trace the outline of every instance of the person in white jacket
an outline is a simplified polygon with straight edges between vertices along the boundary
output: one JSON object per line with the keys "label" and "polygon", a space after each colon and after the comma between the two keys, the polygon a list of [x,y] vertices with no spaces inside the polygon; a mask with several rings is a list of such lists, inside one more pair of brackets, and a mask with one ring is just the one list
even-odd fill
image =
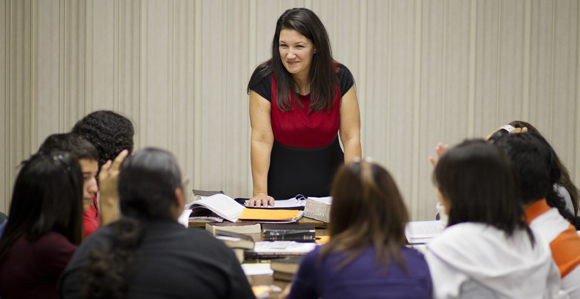
{"label": "person in white jacket", "polygon": [[552,260],[550,248],[534,235],[526,223],[524,209],[516,199],[519,195],[508,158],[499,148],[482,140],[473,140],[464,142],[446,152],[440,159],[435,167],[434,178],[439,199],[448,217],[448,225],[439,236],[427,244],[425,256],[428,263],[433,281],[433,298],[568,298],[560,290],[560,280],[558,269]]}

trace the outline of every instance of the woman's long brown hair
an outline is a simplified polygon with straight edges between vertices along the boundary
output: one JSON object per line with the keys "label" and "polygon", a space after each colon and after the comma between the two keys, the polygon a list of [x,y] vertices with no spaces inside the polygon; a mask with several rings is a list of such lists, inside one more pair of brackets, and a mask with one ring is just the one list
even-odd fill
{"label": "woman's long brown hair", "polygon": [[374,163],[360,162],[354,162],[343,166],[339,169],[334,179],[331,191],[333,199],[330,215],[330,241],[321,248],[320,261],[330,254],[335,252],[343,254],[344,260],[338,265],[339,269],[356,259],[369,244],[375,248],[377,263],[388,269],[391,258],[404,269],[407,270],[405,259],[401,252],[401,248],[406,242],[404,231],[405,226],[409,219],[408,213],[402,197],[391,175],[382,167]]}

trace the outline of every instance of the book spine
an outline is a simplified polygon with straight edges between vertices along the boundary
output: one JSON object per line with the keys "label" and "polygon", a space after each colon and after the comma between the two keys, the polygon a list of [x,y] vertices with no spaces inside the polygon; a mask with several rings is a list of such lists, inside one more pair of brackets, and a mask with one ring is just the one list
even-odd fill
{"label": "book spine", "polygon": [[263,235],[263,240],[266,241],[285,241],[308,242],[314,242],[315,240],[315,233],[313,232],[288,233],[282,234],[274,233],[270,233],[264,232]]}

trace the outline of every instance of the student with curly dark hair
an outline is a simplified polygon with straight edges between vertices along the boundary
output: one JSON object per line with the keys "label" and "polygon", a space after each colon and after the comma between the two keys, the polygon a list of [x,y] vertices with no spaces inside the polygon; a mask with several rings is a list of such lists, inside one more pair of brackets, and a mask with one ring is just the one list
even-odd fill
{"label": "student with curly dark hair", "polygon": [[[98,163],[99,171],[99,184],[113,187],[105,190],[100,189],[100,211],[96,204],[87,213],[96,213],[100,215],[100,223],[104,226],[118,219],[117,211],[118,197],[117,191],[116,178],[120,165],[126,156],[133,151],[134,144],[133,140],[134,130],[133,126],[130,120],[123,116],[115,112],[106,110],[99,110],[89,114],[77,122],[71,132],[80,135],[90,142],[97,149],[99,157]],[[101,184],[101,180],[108,180],[115,184]],[[94,200],[96,203],[96,194]]]}
{"label": "student with curly dark hair", "polygon": [[186,193],[183,189],[180,171],[174,155],[159,149],[146,148],[137,152],[123,163],[119,177],[119,185],[120,206],[123,217],[114,223],[99,230],[85,240],[63,274],[60,284],[62,298],[241,298],[254,298],[251,288],[232,250],[206,232],[196,229],[187,229],[176,221],[184,208]]}
{"label": "student with curly dark hair", "polygon": [[132,122],[127,118],[115,112],[106,110],[99,110],[89,114],[75,124],[71,132],[80,135],[93,144],[99,153],[99,168],[110,160],[114,160],[123,150],[127,150],[129,153],[133,152],[134,144],[133,138],[134,134],[134,130]]}
{"label": "student with curly dark hair", "polygon": [[56,152],[48,154],[42,153],[34,155],[27,161],[23,162],[14,186],[8,221],[0,243],[0,298],[58,298],[57,281],[60,275],[76,250],[82,239],[83,211],[82,204],[83,180],[79,163],[71,153]]}

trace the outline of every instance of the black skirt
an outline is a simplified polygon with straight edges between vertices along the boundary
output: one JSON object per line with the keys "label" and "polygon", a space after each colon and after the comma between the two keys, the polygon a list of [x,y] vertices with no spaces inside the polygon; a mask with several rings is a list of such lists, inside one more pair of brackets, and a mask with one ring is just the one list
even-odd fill
{"label": "black skirt", "polygon": [[337,136],[334,141],[325,146],[316,148],[300,148],[287,146],[275,141],[272,149],[270,165],[268,176],[268,194],[276,199],[286,199],[291,198],[299,194],[317,197],[329,196],[331,184],[335,173],[340,165],[344,164],[344,154],[342,150]]}

